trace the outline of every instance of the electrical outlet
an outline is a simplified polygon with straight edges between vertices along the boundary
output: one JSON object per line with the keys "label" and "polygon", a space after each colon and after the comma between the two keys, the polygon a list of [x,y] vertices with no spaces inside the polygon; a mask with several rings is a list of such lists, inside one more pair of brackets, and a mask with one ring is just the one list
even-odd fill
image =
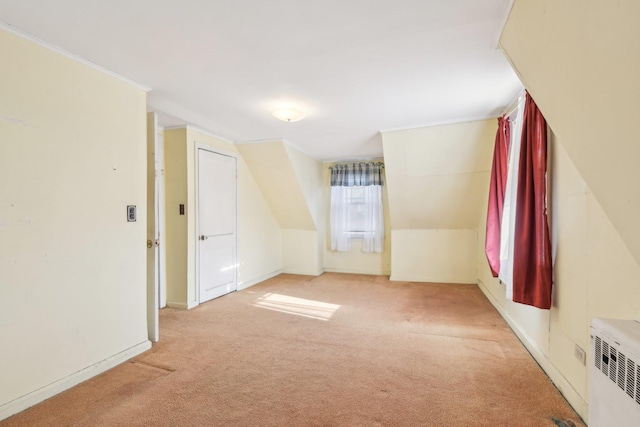
{"label": "electrical outlet", "polygon": [[127,205],[127,221],[130,222],[136,222],[136,205]]}
{"label": "electrical outlet", "polygon": [[577,359],[584,365],[586,365],[586,354],[585,350],[581,348],[578,344],[575,344],[575,350],[574,354],[576,358]]}

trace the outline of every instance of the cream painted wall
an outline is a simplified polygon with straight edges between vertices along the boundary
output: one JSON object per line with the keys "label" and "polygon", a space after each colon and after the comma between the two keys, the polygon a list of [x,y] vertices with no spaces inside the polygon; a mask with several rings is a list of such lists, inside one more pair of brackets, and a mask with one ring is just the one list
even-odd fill
{"label": "cream painted wall", "polygon": [[311,275],[316,276],[322,274],[322,264],[318,264],[321,257],[318,245],[318,232],[311,230],[305,230],[283,229],[283,272],[293,274]]}
{"label": "cream painted wall", "polygon": [[[479,280],[492,301],[511,319],[513,326],[522,333],[528,346],[533,347],[533,353],[581,416],[587,417],[588,387],[588,369],[574,357],[574,345],[578,344],[585,350],[589,349],[589,327],[592,317],[603,317],[640,319],[640,268],[565,150],[563,145],[551,137],[550,219],[554,264],[554,293],[553,306],[550,311],[540,310],[508,301],[504,297],[504,286],[491,276],[484,254],[484,228],[479,243]],[[482,218],[481,225],[486,217],[486,213]]]}
{"label": "cream painted wall", "polygon": [[[389,208],[387,188],[387,183],[382,188],[385,241],[382,253],[368,253],[362,252],[362,240],[356,240],[352,241],[352,247],[350,252],[343,252],[331,251],[330,229],[329,225],[330,217],[330,191],[331,173],[330,168],[334,163],[324,165],[324,182],[323,186],[325,217],[325,241],[323,246],[324,256],[324,267],[325,271],[335,272],[365,274],[380,275],[391,275],[391,223],[389,213]],[[376,159],[373,161],[383,161],[383,159]]]}
{"label": "cream painted wall", "polygon": [[275,215],[282,229],[283,255],[283,272],[298,274],[319,275],[323,270],[323,212],[322,164],[282,141],[261,143],[241,144],[237,145],[239,151],[245,159],[261,190]]}
{"label": "cream painted wall", "polygon": [[[146,95],[144,91],[34,43],[0,29],[0,50],[4,59],[0,72],[0,319],[0,367],[0,419],[102,371],[100,367],[123,361],[149,348],[147,337],[146,305]],[[137,222],[127,222],[126,205],[137,205]]]}
{"label": "cream painted wall", "polygon": [[637,214],[640,210],[640,187],[629,183],[640,183],[640,150],[634,118],[640,116],[640,56],[638,52],[640,4],[637,0],[623,0],[612,2],[592,0],[516,0],[501,40],[501,44],[511,62],[579,171],[635,258],[640,262],[640,227]]}
{"label": "cream painted wall", "polygon": [[[186,212],[188,208],[188,185],[186,137],[186,128],[164,130],[165,170],[165,204],[166,230],[165,247],[167,255],[166,276],[167,298],[167,304],[173,307],[186,308],[187,300],[187,256],[188,250],[187,227],[188,219]],[[185,204],[185,215],[180,215],[179,208],[180,204]]]}
{"label": "cream painted wall", "polygon": [[391,280],[432,281],[451,283],[475,283],[477,278],[477,218],[486,207],[484,191],[489,179],[496,120],[479,121],[382,133],[392,231],[391,260]]}
{"label": "cream painted wall", "polygon": [[[640,13],[640,3],[634,0],[607,2],[572,0],[516,0],[501,39],[501,46],[527,89],[532,95],[557,137],[552,149],[551,222],[555,259],[555,284],[554,305],[546,321],[533,321],[520,317],[525,310],[495,298],[497,303],[512,320],[513,329],[526,332],[524,339],[547,372],[582,416],[587,417],[588,371],[573,358],[574,342],[587,349],[589,343],[588,326],[593,317],[640,319],[639,297],[640,223],[636,220],[640,207],[640,190],[632,184],[640,181],[640,146],[637,142],[635,123],[628,118],[640,115],[640,104],[636,101],[640,93],[640,56],[636,54],[640,31],[636,21]],[[500,285],[492,284],[483,265],[480,275],[491,295],[497,295]]]}
{"label": "cream painted wall", "polygon": [[412,230],[392,230],[393,249],[391,255],[391,280],[398,281],[432,282],[451,283],[476,283],[477,277],[477,234],[475,230],[430,230],[426,229]]}
{"label": "cream painted wall", "polygon": [[[285,242],[283,263],[285,272],[302,271],[310,271],[306,274],[320,275],[324,270],[324,245],[325,213],[323,199],[324,191],[323,168],[322,163],[285,143],[284,147],[296,177],[305,199],[308,210],[314,222],[315,232],[311,233],[298,230],[289,230],[282,235]],[[308,260],[300,258],[300,252],[296,252],[296,246],[315,246],[309,255],[313,257]],[[300,237],[304,235],[308,237],[308,242],[300,242]]]}
{"label": "cream painted wall", "polygon": [[322,163],[312,158],[287,144],[283,144],[292,168],[297,178],[309,211],[313,219],[316,230],[322,230],[324,223],[324,211],[323,196],[324,192],[323,167]]}
{"label": "cream painted wall", "polygon": [[282,229],[316,230],[313,215],[306,201],[306,196],[297,177],[284,142],[280,141],[262,143],[238,144],[237,148],[245,160]]}
{"label": "cream painted wall", "polygon": [[463,123],[428,127],[392,132],[386,132],[382,134],[389,198],[392,229],[474,229],[481,209],[487,202],[480,197],[491,168],[492,147],[495,136],[495,119]]}
{"label": "cream painted wall", "polygon": [[[195,166],[198,146],[208,148],[226,154],[237,154],[236,147],[232,144],[192,128],[165,130],[165,166],[167,225],[167,257],[177,255],[167,267],[168,305],[180,308],[190,308],[198,304],[196,292],[196,194],[195,189],[196,181]],[[238,155],[238,289],[244,289],[281,272],[282,268],[283,243],[281,230],[275,218],[242,157]],[[180,203],[185,203],[185,216],[178,215]]]}
{"label": "cream painted wall", "polygon": [[281,272],[283,268],[283,234],[275,216],[271,210],[261,191],[243,158],[241,155],[238,159],[238,169],[239,207],[238,218],[239,276],[238,288],[243,289],[254,285]]}

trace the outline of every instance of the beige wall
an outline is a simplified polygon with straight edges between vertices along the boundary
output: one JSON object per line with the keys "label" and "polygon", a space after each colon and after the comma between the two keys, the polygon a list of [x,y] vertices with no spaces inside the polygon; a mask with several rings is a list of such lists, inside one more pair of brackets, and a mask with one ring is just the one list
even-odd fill
{"label": "beige wall", "polygon": [[330,182],[329,165],[324,165],[283,141],[242,144],[237,146],[264,194],[282,229],[283,259],[283,272],[296,274],[317,275],[325,271],[334,271],[371,274],[390,274],[390,250],[391,240],[386,187],[383,192],[385,207],[386,233],[385,250],[383,254],[369,254],[361,252],[361,242],[355,240],[352,251],[346,253],[330,251],[328,229],[329,207],[329,186]]}
{"label": "beige wall", "polygon": [[[197,305],[196,280],[196,215],[195,208],[196,198],[195,185],[196,181],[195,166],[198,146],[208,148],[218,152],[237,155],[236,147],[230,143],[192,128],[186,128],[165,130],[165,170],[167,241],[167,283],[168,305],[180,308],[189,308]],[[276,220],[242,157],[238,155],[238,288],[243,289],[282,271],[282,233]],[[179,215],[179,203],[185,203],[185,215]]]}
{"label": "beige wall", "polygon": [[321,256],[318,245],[318,232],[313,230],[307,230],[283,229],[283,272],[293,274],[311,275],[316,276],[322,274],[322,264],[319,263]]}
{"label": "beige wall", "polygon": [[481,262],[480,277],[494,301],[519,333],[550,376],[581,415],[587,418],[588,384],[587,369],[574,358],[574,344],[589,348],[588,328],[592,317],[640,319],[640,226],[636,216],[640,206],[640,192],[634,183],[640,182],[640,146],[637,141],[634,121],[628,118],[640,115],[640,105],[636,100],[640,94],[640,56],[636,55],[640,29],[635,21],[640,14],[640,3],[634,0],[607,2],[572,0],[516,0],[501,40],[501,45],[525,86],[537,103],[557,138],[552,144],[550,217],[554,250],[554,306],[549,312],[526,308],[503,301],[501,287],[488,277],[488,269]]}
{"label": "beige wall", "polygon": [[[322,163],[287,144],[284,146],[292,168],[305,200],[308,211],[314,222],[314,232],[295,230],[285,230],[283,237],[285,243],[283,263],[285,272],[307,272],[302,274],[320,275],[324,270],[324,245],[325,213],[323,199],[324,191],[323,168]],[[301,254],[308,252],[308,257],[301,258]],[[299,250],[307,246],[309,250]],[[302,236],[307,236],[303,240]]]}
{"label": "beige wall", "polygon": [[407,281],[453,283],[476,283],[477,277],[477,234],[475,230],[430,230],[426,229],[410,230],[392,230],[393,249],[391,256],[391,280],[398,281]]}
{"label": "beige wall", "polygon": [[495,138],[495,119],[382,133],[388,191],[391,226],[391,280],[432,281],[451,283],[475,283],[477,276],[476,231],[477,219],[487,202],[482,193],[489,179],[493,142]]}
{"label": "beige wall", "polygon": [[251,171],[257,183],[282,229],[312,230],[316,229],[313,216],[306,201],[306,195],[298,179],[284,142],[280,141],[250,144],[238,144],[237,147]]}
{"label": "beige wall", "polygon": [[481,209],[487,202],[481,198],[482,190],[488,178],[491,164],[493,142],[495,138],[495,119],[420,128],[391,132],[386,132],[382,135],[388,187],[392,229],[474,229]]}
{"label": "beige wall", "polygon": [[[188,245],[187,238],[187,230],[188,218],[186,214],[188,207],[188,185],[186,135],[186,128],[164,130],[165,182],[165,206],[166,232],[165,245],[167,262],[166,271],[167,305],[177,307],[184,307],[187,302],[187,249]],[[179,208],[180,204],[185,204],[185,215],[180,215]]]}
{"label": "beige wall", "polygon": [[[387,184],[383,185],[382,190],[384,225],[384,247],[382,253],[368,253],[362,252],[362,239],[357,239],[352,241],[351,251],[345,252],[331,251],[330,228],[330,192],[331,172],[329,168],[335,163],[325,164],[323,169],[324,175],[323,186],[325,218],[325,239],[323,247],[324,257],[324,267],[325,271],[336,272],[381,275],[391,275],[391,241],[392,241],[387,188]],[[385,161],[380,158],[372,161]]]}
{"label": "beige wall", "polygon": [[283,272],[296,274],[317,275],[323,272],[323,213],[322,164],[282,141],[260,143],[238,144],[238,150],[246,161],[262,192],[282,229]]}
{"label": "beige wall", "polygon": [[322,230],[324,225],[324,206],[323,201],[324,189],[323,164],[312,158],[288,144],[284,144],[285,151],[289,159],[290,164],[294,172],[305,200],[316,230]]}
{"label": "beige wall", "polygon": [[551,172],[550,190],[550,218],[554,264],[554,296],[552,309],[548,311],[512,303],[504,298],[504,286],[491,276],[484,254],[484,229],[479,225],[481,237],[479,244],[479,278],[481,286],[524,339],[529,348],[582,417],[587,417],[588,387],[588,368],[580,363],[574,356],[574,346],[578,343],[584,350],[589,350],[589,325],[593,317],[640,319],[640,268],[566,152],[562,143],[551,138],[550,168]]}
{"label": "beige wall", "polygon": [[[4,59],[0,71],[0,311],[0,364],[2,368],[0,392],[0,418],[100,372],[102,367],[122,361],[148,348],[146,309],[146,95],[143,90],[12,34],[0,30],[0,50]],[[137,205],[137,222],[127,222],[126,205]]]}
{"label": "beige wall", "polygon": [[640,210],[640,189],[634,184],[640,182],[640,147],[634,118],[640,116],[640,56],[638,52],[640,4],[637,0],[622,0],[614,2],[591,0],[516,0],[501,40],[501,45],[570,157],[635,258],[640,262],[640,228],[637,214]]}
{"label": "beige wall", "polygon": [[243,158],[241,155],[238,159],[238,239],[239,261],[239,268],[238,289],[244,289],[281,272],[283,268],[283,234],[275,216],[271,210],[261,191]]}

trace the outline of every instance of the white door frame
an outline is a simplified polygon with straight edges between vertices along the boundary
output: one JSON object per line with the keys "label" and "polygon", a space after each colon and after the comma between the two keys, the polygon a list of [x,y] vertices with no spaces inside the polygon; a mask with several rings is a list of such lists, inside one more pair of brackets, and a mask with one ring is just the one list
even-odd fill
{"label": "white door frame", "polygon": [[161,127],[156,127],[155,155],[156,179],[156,219],[158,222],[158,232],[156,237],[160,244],[157,246],[159,253],[157,253],[158,259],[158,302],[159,308],[164,308],[167,304],[166,273],[166,242],[165,238],[166,230],[165,188],[164,151],[164,129]]}
{"label": "white door frame", "polygon": [[194,243],[196,247],[195,254],[196,300],[196,304],[200,305],[200,246],[198,242],[200,232],[199,205],[199,150],[204,150],[216,154],[235,158],[235,170],[236,174],[235,179],[235,232],[235,259],[236,263],[235,270],[235,274],[236,292],[238,288],[238,268],[239,264],[238,259],[238,180],[238,153],[223,150],[209,146],[209,145],[196,142],[194,147],[195,167],[195,228]]}
{"label": "white door frame", "polygon": [[158,178],[156,172],[156,158],[157,116],[155,112],[149,112],[146,117],[147,119],[146,152],[147,180],[146,187],[147,191],[146,204],[146,225],[147,247],[146,251],[147,271],[146,285],[147,295],[147,321],[148,339],[153,342],[159,341],[159,314],[158,291],[158,263],[159,259],[158,242],[157,238],[158,234],[158,206],[157,202],[158,184]]}

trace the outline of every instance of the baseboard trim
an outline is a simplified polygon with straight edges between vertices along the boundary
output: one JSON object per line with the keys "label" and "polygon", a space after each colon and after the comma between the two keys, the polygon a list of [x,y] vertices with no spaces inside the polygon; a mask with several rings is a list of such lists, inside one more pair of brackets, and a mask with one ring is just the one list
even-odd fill
{"label": "baseboard trim", "polygon": [[523,331],[513,319],[498,302],[496,299],[479,279],[477,283],[480,289],[490,302],[503,318],[539,365],[564,397],[583,420],[588,424],[588,404],[578,393],[569,382],[547,357],[534,343],[527,333]]}
{"label": "baseboard trim", "polygon": [[0,420],[7,418],[43,401],[76,385],[100,374],[144,352],[150,349],[152,345],[150,341],[145,341],[139,344],[114,355],[63,378],[0,406]]}
{"label": "baseboard trim", "polygon": [[247,281],[238,283],[238,291],[246,289],[257,284],[274,277],[280,274],[282,274],[283,270],[282,269],[278,269],[278,270],[272,272],[254,279]]}
{"label": "baseboard trim", "polygon": [[438,278],[412,277],[400,277],[392,274],[390,277],[390,281],[414,282],[423,283],[433,283],[456,284],[475,284],[477,283],[475,279],[471,281],[465,279],[455,280]]}
{"label": "baseboard trim", "polygon": [[175,302],[167,301],[167,306],[172,308],[184,310],[188,310],[195,307],[199,305],[198,303],[191,303]]}
{"label": "baseboard trim", "polygon": [[321,269],[317,271],[299,270],[292,269],[292,270],[287,269],[283,269],[282,273],[288,274],[299,275],[315,276],[319,276],[323,274],[325,270]]}
{"label": "baseboard trim", "polygon": [[354,270],[350,269],[330,268],[325,268],[324,271],[329,273],[333,273],[356,274],[370,275],[383,276],[390,276],[390,271],[387,272],[383,271],[376,271]]}

